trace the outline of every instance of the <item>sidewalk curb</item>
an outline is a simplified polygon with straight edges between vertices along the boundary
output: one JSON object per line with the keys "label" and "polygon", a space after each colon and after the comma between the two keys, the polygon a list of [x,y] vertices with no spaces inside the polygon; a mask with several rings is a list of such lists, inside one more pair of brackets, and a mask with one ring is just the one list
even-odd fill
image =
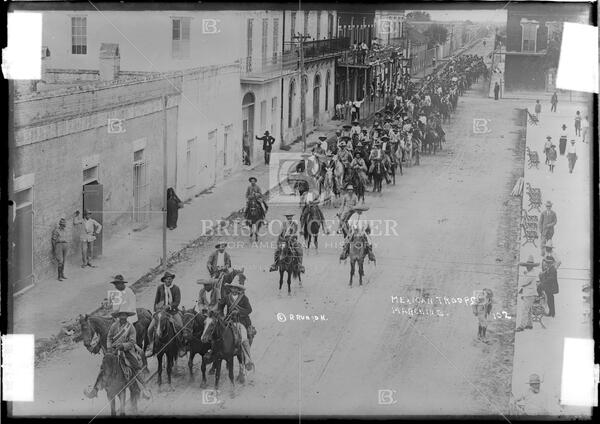
{"label": "sidewalk curb", "polygon": [[[164,271],[169,269],[183,260],[182,254],[189,249],[198,248],[211,240],[215,237],[214,230],[225,220],[229,225],[241,214],[243,214],[244,208],[235,210],[227,216],[222,218],[213,224],[207,227],[205,235],[201,235],[194,238],[181,248],[172,253],[167,257],[166,266],[160,265],[154,267],[144,274],[129,286],[135,293],[135,288],[152,282]],[[69,319],[64,319],[58,333],[47,338],[39,339],[35,344],[34,363],[37,365],[42,359],[46,359],[48,353],[63,345],[81,341],[80,336],[80,330],[77,317]],[[101,302],[101,306],[86,314],[91,315],[97,314],[105,309]],[[276,185],[267,189],[264,194],[268,196],[271,190],[276,187]]]}

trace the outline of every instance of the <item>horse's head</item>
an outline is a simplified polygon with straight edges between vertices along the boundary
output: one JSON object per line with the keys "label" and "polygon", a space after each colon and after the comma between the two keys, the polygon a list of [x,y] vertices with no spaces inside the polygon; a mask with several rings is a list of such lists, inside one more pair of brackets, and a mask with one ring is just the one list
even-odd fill
{"label": "horse's head", "polygon": [[154,318],[156,322],[155,333],[156,337],[161,338],[165,338],[168,334],[168,327],[170,320],[167,312],[165,309],[161,309],[156,312]]}
{"label": "horse's head", "polygon": [[107,352],[103,357],[101,369],[102,375],[100,379],[100,384],[99,384],[101,388],[109,387],[111,384],[111,380],[119,379],[119,373],[122,372],[119,362],[118,355],[114,353]]}
{"label": "horse's head", "polygon": [[201,343],[209,343],[217,333],[216,330],[218,323],[219,318],[218,318],[217,314],[211,311],[204,321],[204,329],[201,336]]}
{"label": "horse's head", "polygon": [[81,338],[85,347],[86,347],[88,351],[92,352],[93,348],[92,343],[94,332],[89,321],[89,317],[86,313],[85,315],[79,315],[79,324],[81,328]]}

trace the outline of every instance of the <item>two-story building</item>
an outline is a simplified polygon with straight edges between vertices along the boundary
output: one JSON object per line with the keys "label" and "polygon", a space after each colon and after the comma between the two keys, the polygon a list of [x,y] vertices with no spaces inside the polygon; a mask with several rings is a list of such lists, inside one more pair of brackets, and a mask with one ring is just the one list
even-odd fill
{"label": "two-story building", "polygon": [[561,4],[545,3],[542,8],[539,4],[523,3],[511,3],[507,9],[507,29],[505,71],[504,79],[506,91],[519,90],[541,90],[552,91],[555,86],[555,78],[560,50],[560,44],[563,22],[572,22],[590,24],[589,4]]}

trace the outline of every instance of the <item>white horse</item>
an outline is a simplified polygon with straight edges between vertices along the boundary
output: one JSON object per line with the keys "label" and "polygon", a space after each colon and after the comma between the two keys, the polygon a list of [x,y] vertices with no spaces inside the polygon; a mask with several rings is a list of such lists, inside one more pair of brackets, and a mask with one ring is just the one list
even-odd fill
{"label": "white horse", "polygon": [[344,168],[344,166],[342,162],[338,159],[337,154],[334,158],[335,167],[334,168],[334,176],[337,189],[336,196],[337,197],[339,197],[343,188]]}
{"label": "white horse", "polygon": [[330,207],[334,181],[333,178],[333,168],[327,168],[324,179],[322,183],[323,185],[324,207]]}

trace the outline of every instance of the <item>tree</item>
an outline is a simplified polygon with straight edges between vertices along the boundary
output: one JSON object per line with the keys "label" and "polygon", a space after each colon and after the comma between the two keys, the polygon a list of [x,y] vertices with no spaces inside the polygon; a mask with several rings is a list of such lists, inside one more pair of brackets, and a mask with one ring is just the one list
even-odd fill
{"label": "tree", "polygon": [[424,11],[414,11],[407,14],[406,15],[406,20],[413,21],[430,21],[431,19],[429,13],[428,13]]}
{"label": "tree", "polygon": [[429,49],[433,48],[435,45],[439,45],[445,43],[448,37],[448,29],[442,25],[438,24],[433,24],[426,29],[423,34],[429,38],[428,47]]}

